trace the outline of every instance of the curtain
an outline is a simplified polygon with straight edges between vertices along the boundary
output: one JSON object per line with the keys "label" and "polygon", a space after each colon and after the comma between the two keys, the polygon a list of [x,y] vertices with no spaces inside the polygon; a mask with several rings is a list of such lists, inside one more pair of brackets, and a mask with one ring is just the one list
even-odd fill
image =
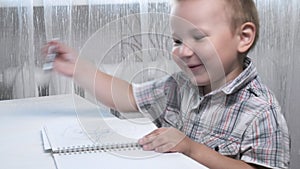
{"label": "curtain", "polygon": [[[168,31],[168,17],[159,18],[151,17],[150,13],[163,13],[168,14],[170,10],[169,1],[158,1],[154,0],[144,1],[135,0],[127,1],[117,0],[119,1],[95,0],[84,1],[60,0],[25,1],[19,0],[0,2],[1,30],[0,41],[1,45],[0,82],[0,100],[61,94],[65,94],[74,92],[84,96],[85,92],[79,87],[73,84],[72,79],[60,76],[54,73],[46,73],[41,70],[43,59],[41,55],[41,48],[48,41],[54,38],[66,43],[79,52],[85,45],[98,31],[106,36],[96,43],[97,53],[88,53],[90,58],[96,60],[99,67],[111,73],[116,73],[112,64],[124,64],[119,67],[117,76],[124,77],[122,71],[128,69],[135,69],[136,65],[144,67],[150,61],[155,61],[158,55],[157,51],[144,50],[146,46],[149,49],[160,48],[166,51],[170,49],[171,42],[169,36],[162,39],[154,34],[144,34],[141,32],[157,32]],[[166,58],[171,59],[170,54],[166,52]],[[105,44],[114,45],[110,47]],[[135,65],[136,61],[140,63]],[[98,57],[102,54],[102,58]]]}

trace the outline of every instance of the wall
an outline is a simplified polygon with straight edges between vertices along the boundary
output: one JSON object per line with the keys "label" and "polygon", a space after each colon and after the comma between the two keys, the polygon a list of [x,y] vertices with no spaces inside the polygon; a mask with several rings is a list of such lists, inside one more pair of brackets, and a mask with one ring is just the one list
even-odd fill
{"label": "wall", "polygon": [[269,0],[256,0],[257,6],[259,11],[261,22],[261,27],[260,38],[255,51],[250,54],[255,60],[258,70],[263,80],[273,91],[276,95],[282,107],[282,110],[287,120],[290,132],[292,145],[291,154],[291,169],[297,169],[300,165],[300,122],[299,124],[300,116],[300,106],[299,102],[300,86],[300,59],[299,55],[300,39],[300,2],[297,0],[279,0],[275,1]]}

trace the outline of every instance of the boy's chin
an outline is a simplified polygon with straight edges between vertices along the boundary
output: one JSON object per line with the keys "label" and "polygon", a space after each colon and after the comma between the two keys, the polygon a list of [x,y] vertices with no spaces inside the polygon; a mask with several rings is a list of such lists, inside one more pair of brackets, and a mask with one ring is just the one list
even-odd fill
{"label": "boy's chin", "polygon": [[198,78],[194,76],[195,77],[189,77],[192,84],[196,86],[201,87],[205,86],[210,85],[210,80],[205,78],[199,78],[198,76]]}

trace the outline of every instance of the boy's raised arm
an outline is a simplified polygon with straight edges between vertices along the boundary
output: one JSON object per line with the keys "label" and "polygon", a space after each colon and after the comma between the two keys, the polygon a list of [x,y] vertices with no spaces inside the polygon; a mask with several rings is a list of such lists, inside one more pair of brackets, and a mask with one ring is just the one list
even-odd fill
{"label": "boy's raised arm", "polygon": [[130,112],[137,111],[137,107],[134,98],[131,84],[126,81],[120,79],[107,74],[98,70],[95,65],[87,61],[78,58],[78,54],[73,49],[62,43],[57,41],[51,41],[43,48],[43,53],[47,53],[49,46],[54,46],[57,55],[54,61],[53,68],[54,70],[63,75],[74,78],[74,81],[92,94],[101,102],[105,105],[112,108],[122,112]]}

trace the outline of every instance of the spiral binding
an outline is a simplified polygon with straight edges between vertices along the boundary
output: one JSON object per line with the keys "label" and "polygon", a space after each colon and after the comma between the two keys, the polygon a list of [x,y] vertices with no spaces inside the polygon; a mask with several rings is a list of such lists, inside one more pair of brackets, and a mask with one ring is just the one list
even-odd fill
{"label": "spiral binding", "polygon": [[98,144],[92,145],[85,145],[79,146],[65,147],[59,148],[53,153],[57,153],[61,155],[72,154],[77,154],[93,152],[108,152],[119,151],[136,150],[141,149],[141,146],[137,143],[117,143],[115,144],[106,144],[102,145]]}

